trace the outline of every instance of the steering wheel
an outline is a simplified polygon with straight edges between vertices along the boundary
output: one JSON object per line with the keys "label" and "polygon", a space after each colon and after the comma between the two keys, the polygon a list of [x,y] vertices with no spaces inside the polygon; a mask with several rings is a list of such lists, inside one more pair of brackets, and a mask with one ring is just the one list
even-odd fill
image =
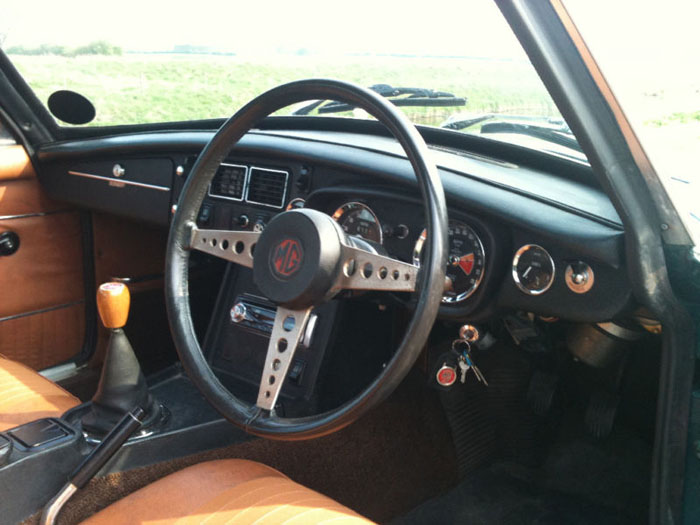
{"label": "steering wheel", "polygon": [[[376,93],[353,84],[332,80],[311,79],[281,85],[255,98],[227,120],[206,146],[195,163],[180,196],[172,222],[167,246],[165,280],[167,312],[174,342],[185,371],[206,398],[223,416],[249,433],[275,439],[308,439],[340,430],[382,401],[396,388],[418,358],[435,320],[443,293],[447,251],[447,212],[442,184],[423,139],[405,115]],[[331,217],[317,210],[301,209],[282,212],[273,218],[262,232],[198,229],[196,219],[209,185],[220,164],[239,140],[266,116],[289,105],[308,100],[337,100],[363,109],[383,123],[401,144],[417,177],[423,200],[428,238],[424,259],[420,268],[370,251],[347,235]],[[313,308],[337,295],[341,290],[417,291],[417,302],[411,319],[398,349],[377,378],[359,394],[339,407],[321,414],[299,418],[284,418],[277,416],[274,409],[290,364]],[[265,296],[278,305],[255,406],[241,401],[222,385],[208,365],[195,335],[189,303],[188,261],[191,250],[198,250],[252,269],[255,284]]]}

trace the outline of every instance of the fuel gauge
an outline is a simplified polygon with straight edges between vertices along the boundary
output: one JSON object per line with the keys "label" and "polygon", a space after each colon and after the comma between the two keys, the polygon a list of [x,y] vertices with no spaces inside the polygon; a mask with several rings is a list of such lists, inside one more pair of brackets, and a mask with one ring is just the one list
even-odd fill
{"label": "fuel gauge", "polygon": [[525,293],[531,295],[539,295],[547,291],[551,286],[554,280],[555,272],[555,267],[553,259],[547,251],[539,245],[529,244],[523,246],[517,251],[513,260],[512,271],[513,278],[517,286]]}

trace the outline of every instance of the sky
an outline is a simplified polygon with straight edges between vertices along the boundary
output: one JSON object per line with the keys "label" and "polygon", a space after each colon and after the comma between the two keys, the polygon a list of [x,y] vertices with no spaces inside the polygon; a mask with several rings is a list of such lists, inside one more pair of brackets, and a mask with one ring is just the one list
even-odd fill
{"label": "sky", "polygon": [[695,237],[696,244],[700,247],[700,172],[698,168],[700,136],[700,36],[697,31],[700,18],[700,3],[692,0],[668,0],[635,4],[605,0],[566,0],[566,6],[642,144],[653,165],[677,206],[681,206],[685,212],[682,216]]}
{"label": "sky", "polygon": [[16,45],[35,46],[45,43],[75,46],[96,40],[106,40],[127,50],[165,51],[179,44],[208,46],[241,54],[269,53],[285,47],[326,53],[349,52],[398,53],[438,55],[453,54],[525,59],[523,54],[495,5],[489,0],[442,0],[438,2],[385,2],[374,0],[355,0],[342,4],[319,0],[309,0],[304,2],[248,0],[224,2],[208,0],[189,2],[126,0],[110,3],[81,0],[54,1],[37,0],[30,2],[14,2],[3,8],[0,32],[7,35],[5,47]]}

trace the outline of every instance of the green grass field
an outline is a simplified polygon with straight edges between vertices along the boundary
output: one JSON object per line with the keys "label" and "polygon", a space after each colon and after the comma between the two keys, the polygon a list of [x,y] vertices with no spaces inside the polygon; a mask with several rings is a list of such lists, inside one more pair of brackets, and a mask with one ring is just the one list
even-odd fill
{"label": "green grass field", "polygon": [[530,65],[511,61],[491,61],[475,59],[368,57],[326,58],[297,56],[250,61],[231,56],[181,55],[128,55],[119,56],[82,56],[70,58],[55,56],[10,56],[12,60],[43,102],[57,89],[70,89],[89,97],[98,111],[93,125],[124,124],[186,120],[229,116],[243,104],[258,94],[283,82],[310,77],[327,77],[353,81],[365,86],[382,82],[396,86],[423,87],[450,92],[467,99],[467,106],[459,108],[406,109],[415,122],[438,125],[452,112],[502,112],[522,114],[557,115],[556,109]]}

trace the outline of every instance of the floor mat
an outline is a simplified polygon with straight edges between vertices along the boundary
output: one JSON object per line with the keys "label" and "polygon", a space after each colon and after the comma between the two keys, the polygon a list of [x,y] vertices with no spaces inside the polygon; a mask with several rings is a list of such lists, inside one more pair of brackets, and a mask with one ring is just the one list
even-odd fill
{"label": "floor mat", "polygon": [[530,483],[512,476],[508,469],[501,465],[494,465],[489,468],[474,472],[457,487],[440,497],[423,504],[405,516],[392,522],[392,525],[410,525],[439,523],[443,525],[455,524],[484,525],[502,524],[515,525],[580,525],[589,524],[604,525],[639,523],[616,511],[589,503],[575,497],[558,492],[541,489]]}
{"label": "floor mat", "polygon": [[607,440],[601,441],[586,437],[579,419],[572,417],[563,427],[545,462],[537,467],[526,466],[521,463],[501,460],[483,468],[470,472],[458,486],[446,493],[421,505],[406,515],[392,522],[393,525],[441,524],[568,525],[638,524],[646,522],[648,511],[651,447],[633,430],[618,426]]}

